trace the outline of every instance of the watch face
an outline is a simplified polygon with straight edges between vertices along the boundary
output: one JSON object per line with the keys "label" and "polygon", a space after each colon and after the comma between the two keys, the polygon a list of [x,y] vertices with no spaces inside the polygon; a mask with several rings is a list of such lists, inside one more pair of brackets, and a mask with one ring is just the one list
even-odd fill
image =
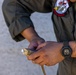
{"label": "watch face", "polygon": [[70,53],[71,52],[67,49],[64,50],[64,55],[69,55]]}
{"label": "watch face", "polygon": [[63,47],[62,50],[62,54],[64,57],[71,56],[72,52],[72,49],[69,47]]}

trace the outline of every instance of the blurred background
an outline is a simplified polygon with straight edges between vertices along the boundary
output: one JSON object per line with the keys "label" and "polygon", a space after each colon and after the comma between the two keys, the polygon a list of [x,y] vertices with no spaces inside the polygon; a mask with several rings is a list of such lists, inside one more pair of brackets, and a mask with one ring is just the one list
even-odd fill
{"label": "blurred background", "polygon": [[[0,0],[0,75],[43,75],[43,74],[41,70],[40,66],[37,65],[32,63],[31,61],[28,61],[26,57],[21,53],[21,49],[23,48],[27,48],[29,44],[30,43],[26,40],[24,40],[20,42],[15,42],[11,37],[5,22],[4,19],[2,12],[2,4],[3,0]],[[42,37],[47,41],[56,41],[55,35],[54,34],[53,27],[51,19],[51,13],[44,14],[35,12],[35,13],[32,14],[31,18],[33,22],[36,29],[36,30],[41,37]],[[47,67],[45,66],[46,71],[47,75],[56,75],[58,65],[54,65],[56,66]]]}

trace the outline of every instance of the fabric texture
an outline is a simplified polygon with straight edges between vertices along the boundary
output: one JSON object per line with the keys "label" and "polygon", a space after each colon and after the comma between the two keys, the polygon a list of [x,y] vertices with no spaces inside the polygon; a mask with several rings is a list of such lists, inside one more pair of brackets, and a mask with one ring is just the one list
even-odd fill
{"label": "fabric texture", "polygon": [[21,35],[20,33],[25,29],[30,27],[30,26],[34,28],[33,24],[30,18],[31,14],[36,11],[41,12],[50,12],[51,10],[50,3],[48,1],[44,0],[37,0],[39,1],[33,0],[4,0],[2,7],[3,12],[5,19],[5,20],[9,29],[11,35],[14,40],[19,41],[23,40],[24,39]]}

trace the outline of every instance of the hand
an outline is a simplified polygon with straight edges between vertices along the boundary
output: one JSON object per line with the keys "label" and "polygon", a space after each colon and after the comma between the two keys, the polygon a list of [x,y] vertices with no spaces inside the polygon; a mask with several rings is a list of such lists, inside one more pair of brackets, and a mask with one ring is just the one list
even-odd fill
{"label": "hand", "polygon": [[76,2],[76,0],[69,0],[72,2]]}
{"label": "hand", "polygon": [[30,43],[28,47],[30,49],[36,49],[40,44],[45,42],[45,40],[39,37],[37,37],[33,38],[30,42]]}
{"label": "hand", "polygon": [[36,49],[38,45],[46,41],[43,41],[45,40],[40,37],[39,36],[35,30],[34,28],[30,27],[28,28],[23,31],[22,31],[21,35],[25,38],[30,42],[30,45],[27,47],[30,49]]}
{"label": "hand", "polygon": [[28,59],[33,61],[33,62],[37,64],[42,65],[52,66],[62,61],[64,58],[61,54],[60,51],[63,45],[64,44],[60,43],[48,41],[48,42],[43,43],[39,45],[37,49],[40,49],[38,51],[34,53],[29,56],[28,55]]}

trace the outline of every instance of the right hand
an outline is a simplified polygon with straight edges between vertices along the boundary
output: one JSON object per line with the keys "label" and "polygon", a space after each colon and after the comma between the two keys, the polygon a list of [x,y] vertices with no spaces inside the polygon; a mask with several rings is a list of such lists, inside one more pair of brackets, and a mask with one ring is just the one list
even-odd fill
{"label": "right hand", "polygon": [[39,36],[35,30],[34,28],[30,27],[28,28],[23,31],[22,31],[21,35],[29,41],[30,43],[28,47],[30,49],[35,49],[39,46],[37,45],[41,45],[40,44],[45,42],[44,39],[43,39],[40,37]]}
{"label": "right hand", "polygon": [[30,43],[28,47],[30,49],[37,49],[37,48],[40,44],[45,42],[46,41],[42,38],[40,37],[37,37],[33,38],[30,42]]}

